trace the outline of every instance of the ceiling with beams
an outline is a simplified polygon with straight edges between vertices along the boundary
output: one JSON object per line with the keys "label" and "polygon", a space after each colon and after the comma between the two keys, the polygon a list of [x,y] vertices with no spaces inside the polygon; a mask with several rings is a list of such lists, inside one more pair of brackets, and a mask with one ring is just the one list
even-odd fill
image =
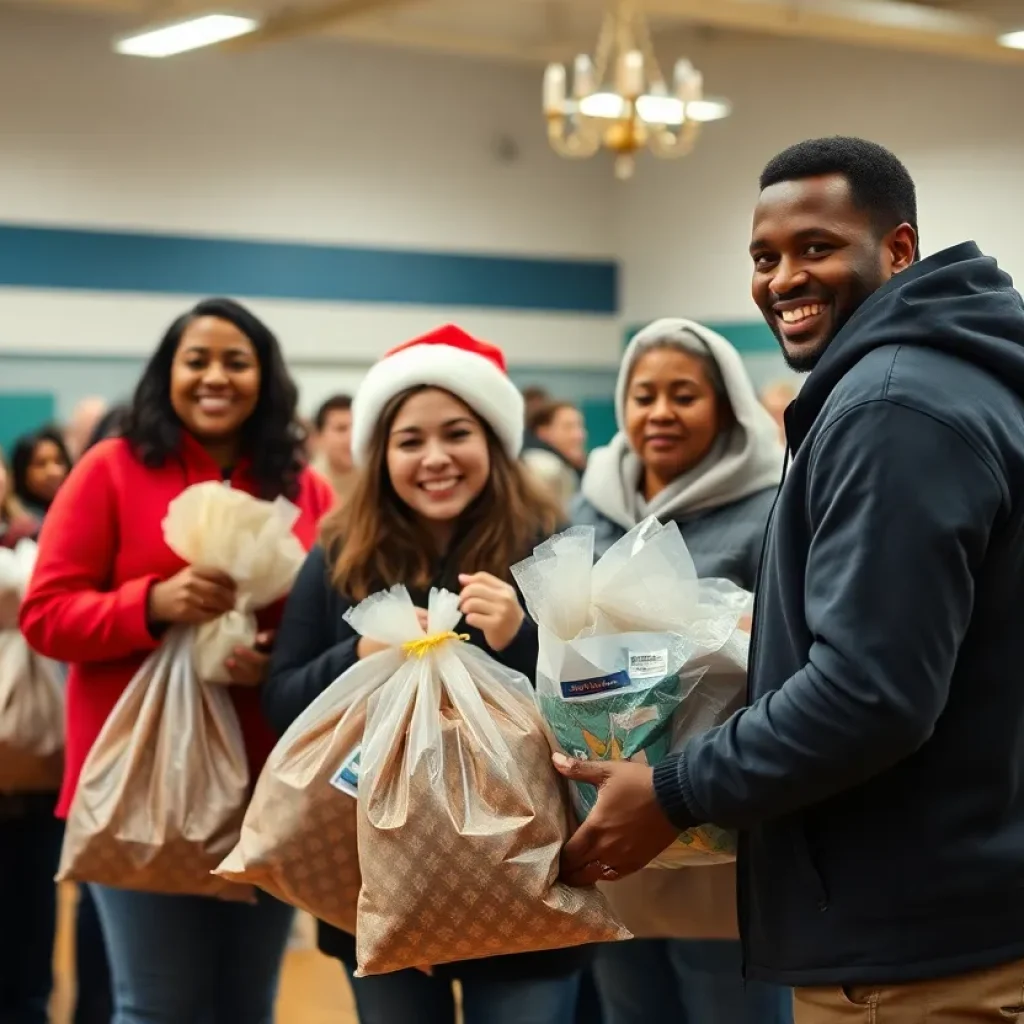
{"label": "ceiling with beams", "polygon": [[[607,0],[227,0],[222,4],[215,0],[0,0],[0,6],[16,3],[117,14],[142,27],[178,19],[185,15],[219,9],[258,16],[263,24],[257,33],[228,46],[236,49],[283,44],[292,39],[327,35],[427,51],[538,62],[571,57],[574,53],[591,49]],[[995,39],[1003,31],[1024,29],[1024,0],[636,0],[648,13],[656,35],[698,26],[728,33],[757,34],[935,54],[960,59],[1024,65],[1024,53],[999,46]]]}

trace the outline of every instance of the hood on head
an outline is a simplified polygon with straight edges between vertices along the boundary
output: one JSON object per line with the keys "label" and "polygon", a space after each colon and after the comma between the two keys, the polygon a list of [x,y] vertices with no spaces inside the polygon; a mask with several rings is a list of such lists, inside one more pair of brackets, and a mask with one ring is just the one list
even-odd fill
{"label": "hood on head", "polygon": [[679,342],[689,350],[705,355],[716,363],[734,418],[726,443],[716,447],[715,455],[688,472],[657,510],[660,518],[677,518],[725,505],[777,484],[781,478],[783,454],[775,422],[760,403],[739,353],[725,338],[695,322],[679,318],[665,318],[651,324],[635,335],[627,348],[620,367],[615,396],[616,416],[619,432],[608,447],[592,452],[583,481],[583,495],[604,515],[628,529],[637,522],[637,490],[642,472],[639,457],[630,447],[625,432],[625,404],[630,376],[640,355],[658,341]]}
{"label": "hood on head", "polygon": [[858,362],[874,349],[892,345],[907,345],[937,349],[988,370],[1016,393],[1024,396],[1024,303],[1008,274],[1000,270],[995,260],[984,255],[974,242],[965,242],[930,256],[892,278],[861,305],[834,338],[796,398],[788,422],[791,446],[798,447],[837,383]]}
{"label": "hood on head", "polygon": [[778,448],[778,429],[759,400],[739,353],[724,337],[694,321],[680,318],[663,318],[652,323],[637,333],[627,347],[620,368],[616,386],[615,403],[616,420],[619,431],[625,435],[625,406],[630,377],[639,358],[659,342],[678,343],[690,351],[699,352],[710,358],[718,368],[738,429],[747,433],[756,447],[763,437],[772,438],[774,448]]}

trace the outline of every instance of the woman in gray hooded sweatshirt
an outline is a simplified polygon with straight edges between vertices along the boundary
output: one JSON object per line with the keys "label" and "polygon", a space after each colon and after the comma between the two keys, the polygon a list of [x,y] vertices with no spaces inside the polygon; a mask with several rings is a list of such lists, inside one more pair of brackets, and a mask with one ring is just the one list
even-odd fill
{"label": "woman in gray hooded sweatshirt", "polygon": [[[678,523],[700,576],[727,579],[752,592],[771,508],[781,479],[784,455],[775,423],[760,403],[738,353],[724,338],[692,321],[663,318],[636,334],[624,356],[615,392],[619,432],[608,446],[592,453],[573,511],[574,524],[595,526],[598,555],[647,516]],[[735,869],[727,865],[670,871],[649,869],[602,888],[638,939],[601,948],[593,970],[608,1024],[646,1024],[658,1020],[713,1024],[787,1024],[792,1019],[790,991],[744,980],[736,914]]]}

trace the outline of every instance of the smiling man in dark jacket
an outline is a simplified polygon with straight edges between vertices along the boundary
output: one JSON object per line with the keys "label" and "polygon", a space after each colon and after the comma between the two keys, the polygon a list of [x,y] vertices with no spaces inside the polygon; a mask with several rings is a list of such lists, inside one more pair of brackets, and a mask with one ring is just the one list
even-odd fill
{"label": "smiling man in dark jacket", "polygon": [[792,460],[768,533],[756,599],[750,663],[750,706],[653,770],[637,765],[562,764],[564,773],[603,784],[599,805],[565,850],[565,874],[576,881],[618,877],[641,866],[681,829],[706,820],[741,829],[740,914],[749,974],[797,987],[797,1018],[810,1024],[1024,1021],[1024,605],[1024,305],[1008,276],[969,242],[919,261],[914,183],[893,154],[864,140],[835,138],[803,143],[777,156],[764,171],[752,230],[753,294],[792,367],[812,373],[785,418]]}

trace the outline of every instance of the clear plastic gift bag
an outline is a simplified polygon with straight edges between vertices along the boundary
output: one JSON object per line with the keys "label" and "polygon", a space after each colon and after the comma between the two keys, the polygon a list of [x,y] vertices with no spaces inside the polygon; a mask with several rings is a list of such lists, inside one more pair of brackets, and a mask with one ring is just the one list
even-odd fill
{"label": "clear plastic gift bag", "polygon": [[[590,527],[576,527],[547,541],[512,571],[539,626],[538,694],[542,710],[562,750],[579,759],[632,760],[654,765],[682,747],[688,739],[727,719],[743,703],[746,681],[747,638],[736,626],[749,607],[751,595],[725,580],[700,580],[675,522],[663,525],[651,516],[621,539],[594,565],[593,532]],[[654,864],[660,868],[722,864],[735,859],[735,834],[708,823],[687,831]],[[574,802],[580,817],[586,818],[598,796],[592,786],[573,783]]]}
{"label": "clear plastic gift bag", "polygon": [[202,684],[193,663],[194,629],[181,627],[170,630],[160,648],[145,661],[116,704],[85,761],[68,817],[58,878],[158,893],[212,896],[233,900],[252,900],[252,891],[211,874],[237,842],[248,794],[249,772],[241,728],[228,688]]}
{"label": "clear plastic gift bag", "polygon": [[572,889],[558,881],[560,851],[570,833],[571,815],[565,786],[551,764],[552,740],[537,707],[529,682],[461,639],[455,631],[461,618],[456,594],[438,590],[431,593],[427,637],[410,625],[407,659],[370,699],[362,749],[357,807],[358,849],[363,882],[358,905],[357,952],[360,976],[486,957],[553,949],[630,937],[595,888]]}
{"label": "clear plastic gift bag", "polygon": [[253,884],[279,899],[308,912],[319,919],[354,935],[361,880],[358,855],[356,802],[360,771],[360,755],[369,698],[401,669],[407,658],[403,645],[426,637],[405,589],[401,588],[375,595],[348,611],[345,617],[357,633],[388,645],[388,649],[354,664],[301,713],[275,747],[262,772],[243,822],[239,843],[216,871],[222,878]]}
{"label": "clear plastic gift bag", "polygon": [[186,563],[225,571],[239,586],[235,609],[200,627],[196,634],[194,654],[198,675],[203,682],[228,684],[232,681],[224,664],[238,646],[252,647],[257,637],[256,612],[287,595],[305,558],[305,549],[291,531],[300,511],[283,497],[269,503],[216,482],[206,482],[189,487],[170,503],[163,525],[165,542]]}
{"label": "clear plastic gift bag", "polygon": [[46,792],[59,789],[63,768],[64,730],[63,692],[59,666],[32,650],[18,628],[16,613],[34,567],[37,550],[34,540],[21,540],[14,549],[0,548],[0,596],[3,606],[11,611],[0,624],[0,793]]}

